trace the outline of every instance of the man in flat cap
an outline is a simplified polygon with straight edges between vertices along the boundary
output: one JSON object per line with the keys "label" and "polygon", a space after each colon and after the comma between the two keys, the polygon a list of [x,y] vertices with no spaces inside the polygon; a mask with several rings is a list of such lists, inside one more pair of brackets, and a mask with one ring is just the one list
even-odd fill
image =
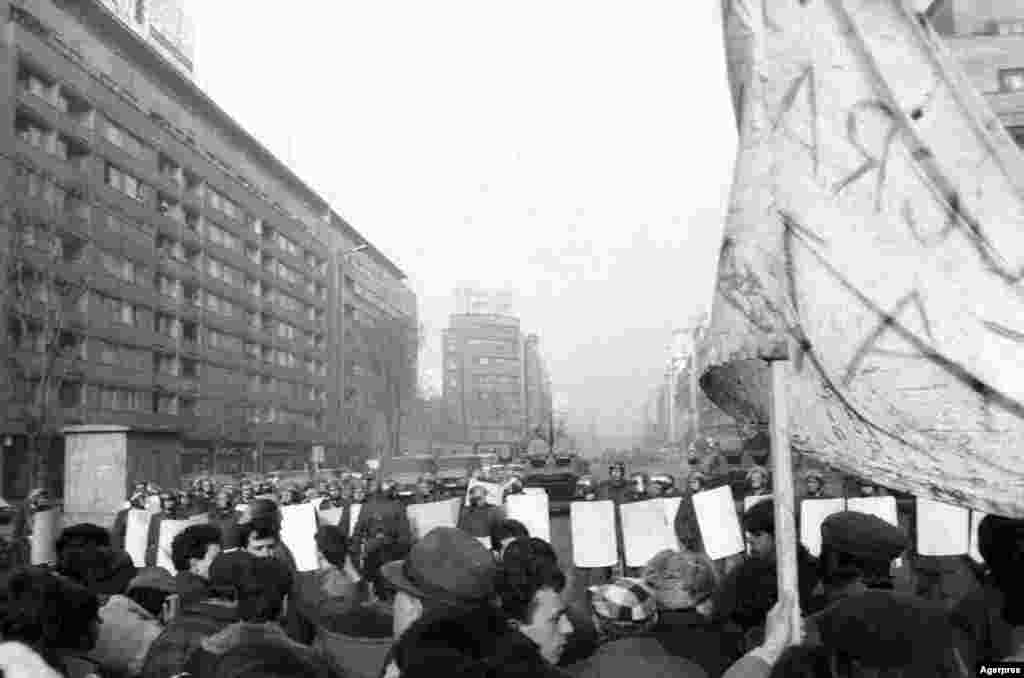
{"label": "man in flat cap", "polygon": [[819,572],[821,576],[827,603],[831,604],[842,598],[871,589],[893,590],[892,568],[893,562],[908,546],[908,536],[903,530],[875,516],[855,511],[844,511],[829,516],[821,525],[822,546],[819,558]]}

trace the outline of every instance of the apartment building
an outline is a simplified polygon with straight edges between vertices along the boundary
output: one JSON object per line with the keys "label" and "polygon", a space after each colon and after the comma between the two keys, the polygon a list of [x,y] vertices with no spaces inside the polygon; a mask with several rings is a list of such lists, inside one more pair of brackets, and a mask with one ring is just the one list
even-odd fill
{"label": "apartment building", "polygon": [[552,408],[551,383],[540,350],[538,334],[529,334],[523,343],[523,376],[524,412],[525,416],[524,429],[530,437],[537,431],[542,431],[545,438],[549,435],[548,430],[551,426]]}
{"label": "apartment building", "polygon": [[103,4],[127,25],[147,41],[170,62],[189,74],[193,74],[195,33],[191,19],[184,8],[184,0],[101,0]]}
{"label": "apartment building", "polygon": [[1020,146],[1024,144],[1024,0],[943,0],[932,19],[935,29],[945,37],[949,46],[978,90],[984,95],[1004,125]]}
{"label": "apartment building", "polygon": [[[0,0],[0,181],[9,200],[0,247],[28,263],[27,269],[51,273],[28,291],[43,312],[60,307],[66,320],[65,381],[53,396],[55,412],[46,425],[116,424],[159,433],[162,442],[145,465],[167,482],[204,468],[224,472],[297,468],[309,462],[313,446],[325,446],[324,464],[339,464],[343,453],[371,445],[370,411],[355,406],[373,400],[363,391],[361,357],[346,352],[363,327],[388,314],[415,325],[416,301],[402,271],[195,85],[186,72],[101,0]],[[5,497],[18,497],[27,490],[24,410],[11,395],[0,414]],[[4,356],[30,366],[40,348],[37,336],[14,336],[5,328],[0,335]],[[68,300],[64,280],[86,291]]]}
{"label": "apartment building", "polygon": [[450,420],[463,442],[486,446],[521,444],[525,434],[522,343],[519,318],[504,315],[485,313],[475,314],[451,314],[448,328],[443,331],[444,384],[443,393]]}

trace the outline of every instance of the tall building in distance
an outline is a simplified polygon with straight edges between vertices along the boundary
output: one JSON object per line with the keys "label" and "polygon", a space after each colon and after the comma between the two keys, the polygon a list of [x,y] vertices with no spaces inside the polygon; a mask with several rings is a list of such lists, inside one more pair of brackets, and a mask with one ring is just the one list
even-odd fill
{"label": "tall building in distance", "polygon": [[184,6],[185,0],[101,0],[103,4],[123,22],[139,34],[169,61],[190,75],[194,75],[194,59],[195,37],[194,25]]}
{"label": "tall building in distance", "polygon": [[1024,146],[1024,0],[943,0],[932,19],[935,29],[942,34],[974,85],[985,97],[1018,145]]}
{"label": "tall building in distance", "polygon": [[443,395],[449,421],[459,442],[497,449],[522,445],[530,431],[550,421],[551,399],[550,381],[539,351],[539,339],[536,335],[522,336],[519,319],[512,314],[510,294],[463,287],[456,291],[457,313],[450,316],[448,328],[443,332],[444,381]]}
{"label": "tall building in distance", "polygon": [[[8,198],[0,225],[0,252],[7,281],[15,270],[20,284],[0,288],[0,383],[1,495],[14,499],[28,492],[28,431],[38,423],[53,432],[74,424],[118,425],[153,435],[151,453],[129,461],[132,475],[175,487],[181,475],[206,470],[227,473],[303,468],[315,453],[330,467],[354,455],[367,456],[382,444],[374,342],[364,340],[370,331],[394,319],[409,343],[402,360],[415,356],[416,299],[400,269],[205,94],[150,38],[124,19],[124,0],[0,0],[0,71],[9,74],[0,82],[0,194]],[[31,404],[53,343],[46,329],[59,317],[59,356],[45,419]],[[151,28],[162,5],[154,0],[145,4]],[[57,451],[52,464],[58,479],[63,455]]]}
{"label": "tall building in distance", "polygon": [[540,351],[538,334],[531,334],[526,337],[523,346],[523,390],[524,396],[525,430],[530,437],[540,431],[546,439],[552,419],[552,400],[550,379]]}

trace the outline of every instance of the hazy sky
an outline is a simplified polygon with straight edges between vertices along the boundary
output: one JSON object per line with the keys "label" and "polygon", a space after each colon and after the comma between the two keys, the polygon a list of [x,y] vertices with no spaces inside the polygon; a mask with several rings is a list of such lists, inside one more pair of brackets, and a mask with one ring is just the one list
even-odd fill
{"label": "hazy sky", "polygon": [[245,0],[190,0],[187,7],[196,22],[198,82],[237,120],[290,165],[409,276],[430,341],[421,363],[435,378],[440,370],[440,332],[454,308],[453,290],[461,281],[516,289],[524,332],[538,332],[555,388],[578,421],[594,419],[601,435],[632,434],[644,402],[664,370],[671,328],[683,326],[695,311],[708,307],[736,141],[715,0],[520,0],[512,3],[489,0],[292,0],[284,4]]}

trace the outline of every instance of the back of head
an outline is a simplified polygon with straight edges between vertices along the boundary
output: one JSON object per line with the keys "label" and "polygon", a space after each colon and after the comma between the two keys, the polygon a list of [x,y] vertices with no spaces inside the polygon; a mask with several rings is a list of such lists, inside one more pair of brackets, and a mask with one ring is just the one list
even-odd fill
{"label": "back of head", "polygon": [[869,591],[846,598],[829,608],[817,621],[823,646],[836,658],[839,665],[848,667],[850,671],[861,668],[884,670],[902,678],[942,678],[961,675],[962,663],[953,649],[955,635],[945,607],[908,595],[882,591]]}
{"label": "back of head", "polygon": [[758,502],[745,511],[742,520],[743,529],[752,534],[760,534],[765,533],[774,535],[774,501],[769,499]]}
{"label": "back of head", "polygon": [[330,564],[340,569],[344,568],[348,552],[348,540],[344,530],[337,526],[326,525],[319,527],[315,539],[318,550]]}
{"label": "back of head", "polygon": [[1021,572],[1024,572],[1024,520],[990,515],[984,518],[979,525],[978,534],[978,546],[981,554],[991,571],[993,580],[1004,596],[1005,601],[1001,616],[1012,626],[1024,626],[1024,584],[1021,580]]}
{"label": "back of head", "polygon": [[501,545],[504,540],[509,538],[516,539],[522,538],[530,536],[527,528],[519,521],[512,519],[504,519],[497,522],[492,526],[490,534],[492,551],[501,551]]}
{"label": "back of head", "polygon": [[710,560],[701,554],[665,550],[655,555],[648,563],[643,574],[644,581],[653,589],[660,608],[668,610],[677,610],[694,608],[708,600],[714,593],[717,587],[716,573]]}
{"label": "back of head", "polygon": [[98,548],[111,546],[110,534],[107,530],[97,525],[88,523],[82,523],[63,529],[57,541],[56,546],[58,553],[69,548],[90,546]]}
{"label": "back of head", "polygon": [[291,576],[286,566],[276,559],[258,558],[251,558],[241,570],[237,583],[238,601],[238,614],[242,621],[260,623],[278,621],[284,610],[284,600],[291,590],[292,586]]}
{"label": "back of head", "polygon": [[513,561],[543,560],[557,565],[557,554],[549,543],[539,538],[529,536],[516,539],[509,544],[502,558]]}
{"label": "back of head", "polygon": [[394,645],[392,655],[404,678],[441,676],[480,677],[494,675],[487,660],[494,656],[498,640],[507,628],[501,616],[482,608],[474,610],[457,612],[437,611],[427,614],[408,628]]}
{"label": "back of head", "polygon": [[191,559],[202,559],[206,556],[209,545],[222,545],[222,532],[216,525],[206,524],[189,525],[172,540],[171,549],[173,565],[178,572],[184,572],[189,570],[191,565]]}
{"label": "back of head", "polygon": [[409,553],[409,547],[393,542],[385,542],[379,546],[369,551],[364,558],[362,570],[360,574],[365,582],[373,587],[374,594],[381,600],[389,601],[395,596],[396,588],[381,574],[381,569],[384,564],[405,559]]}
{"label": "back of head", "polygon": [[12,571],[0,593],[0,634],[5,640],[21,642],[37,650],[49,659],[57,648],[62,648],[90,651],[96,639],[89,632],[93,622],[98,619],[100,605],[97,596],[78,584],[40,568],[32,567]]}
{"label": "back of head", "polygon": [[225,552],[218,555],[211,564],[209,572],[209,590],[213,597],[233,600],[237,599],[238,583],[247,572],[251,561],[256,559],[246,552],[241,550]]}
{"label": "back of head", "polygon": [[299,654],[293,647],[275,644],[257,644],[253,643],[235,646],[220,656],[213,668],[212,676],[216,678],[329,678],[330,672],[327,666],[310,655]]}

